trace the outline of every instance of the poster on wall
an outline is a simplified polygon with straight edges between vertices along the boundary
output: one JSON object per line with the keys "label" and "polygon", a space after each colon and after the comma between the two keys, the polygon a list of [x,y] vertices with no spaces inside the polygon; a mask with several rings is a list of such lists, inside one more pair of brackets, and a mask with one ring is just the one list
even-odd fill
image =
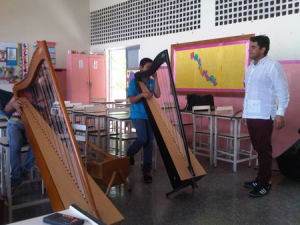
{"label": "poster on wall", "polygon": [[0,62],[6,62],[7,60],[7,54],[5,50],[0,50]]}
{"label": "poster on wall", "polygon": [[6,50],[7,54],[7,58],[6,65],[11,66],[16,66],[18,65],[17,54],[17,48],[15,48],[7,47]]}
{"label": "poster on wall", "polygon": [[244,95],[244,76],[246,68],[249,63],[248,49],[249,47],[249,38],[253,34],[240,36],[215,39],[187,43],[172,45],[172,63],[177,93],[214,93],[221,96],[240,95]]}
{"label": "poster on wall", "polygon": [[[51,59],[52,64],[55,69],[56,66],[56,52],[55,48],[56,44],[55,42],[49,42],[47,41],[46,43],[48,48]],[[33,51],[35,51],[37,44],[41,41],[36,41],[35,43],[34,41],[33,47]]]}
{"label": "poster on wall", "polygon": [[23,79],[28,70],[28,44],[22,43],[16,43],[0,42],[0,83],[9,83],[13,84],[18,82]]}

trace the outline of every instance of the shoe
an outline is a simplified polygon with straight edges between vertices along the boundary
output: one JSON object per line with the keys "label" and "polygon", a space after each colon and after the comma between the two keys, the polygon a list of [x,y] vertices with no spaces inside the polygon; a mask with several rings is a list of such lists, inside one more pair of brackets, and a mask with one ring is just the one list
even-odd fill
{"label": "shoe", "polygon": [[152,181],[151,171],[149,170],[145,172],[144,171],[143,178],[144,182],[147,183],[151,183]]}
{"label": "shoe", "polygon": [[252,197],[261,197],[268,194],[270,192],[270,188],[266,187],[268,188],[265,188],[259,185],[258,185],[248,194]]}
{"label": "shoe", "polygon": [[130,159],[130,164],[132,167],[135,163],[135,161],[134,156],[131,156]]}
{"label": "shoe", "polygon": [[[11,180],[11,195],[13,198],[13,196],[17,190],[22,184],[22,179],[19,179],[15,180]],[[5,199],[7,199],[7,188],[4,188],[3,190],[2,197]]]}
{"label": "shoe", "polygon": [[[255,181],[245,182],[244,185],[245,187],[250,188],[255,188],[258,184],[256,179]],[[270,180],[269,182],[268,189],[271,189],[271,185],[272,187]]]}
{"label": "shoe", "polygon": [[127,152],[127,157],[131,158],[130,159],[130,164],[132,167],[135,163],[134,155],[128,154]]}
{"label": "shoe", "polygon": [[245,181],[244,186],[250,188],[255,188],[258,184],[256,180],[254,181],[246,182]]}

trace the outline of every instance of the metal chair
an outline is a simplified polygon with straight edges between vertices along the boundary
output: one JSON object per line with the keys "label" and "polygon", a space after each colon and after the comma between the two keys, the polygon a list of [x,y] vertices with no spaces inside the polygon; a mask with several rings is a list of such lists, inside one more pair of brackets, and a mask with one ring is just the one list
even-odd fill
{"label": "metal chair", "polygon": [[[19,209],[47,202],[49,202],[48,198],[41,199],[14,205],[12,201],[11,182],[10,172],[11,172],[10,162],[9,145],[7,140],[6,137],[1,137],[0,139],[0,143],[1,165],[1,182],[3,182],[3,187],[1,190],[1,194],[3,194],[4,188],[6,188],[7,194],[6,204],[8,208],[9,216],[9,221],[11,224],[13,215],[13,210]],[[23,147],[22,148],[22,153],[26,153],[29,147],[29,143],[24,143]],[[38,175],[37,179],[32,179],[34,175],[31,175],[31,180],[29,180],[29,182],[36,181],[42,181],[41,178],[39,176],[39,172]],[[43,181],[42,184],[42,194],[44,194],[44,188]],[[37,169],[37,167],[33,167],[33,169]]]}

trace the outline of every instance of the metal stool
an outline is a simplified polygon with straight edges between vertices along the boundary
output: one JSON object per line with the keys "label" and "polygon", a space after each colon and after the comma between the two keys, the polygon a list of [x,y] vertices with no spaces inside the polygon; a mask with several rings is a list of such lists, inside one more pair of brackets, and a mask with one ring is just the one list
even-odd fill
{"label": "metal stool", "polygon": [[[0,138],[6,136],[6,132],[7,122],[6,117],[5,117],[2,115],[0,115]],[[3,186],[3,180],[4,182],[2,174],[3,169],[2,171],[2,166],[0,168],[0,184],[1,194],[4,187]],[[2,161],[3,162],[4,161],[1,149],[0,152],[0,161],[1,165],[3,165]]]}
{"label": "metal stool", "polygon": [[[1,194],[3,194],[3,191],[6,185],[7,195],[6,204],[8,208],[9,216],[9,223],[13,222],[12,221],[12,211],[18,209],[44,203],[49,202],[49,198],[45,199],[37,200],[20,204],[16,205],[12,205],[11,181],[10,172],[10,162],[9,145],[7,140],[6,137],[1,137],[0,140],[0,145],[1,165],[1,183],[3,187],[1,190]],[[22,148],[22,152],[26,153],[29,147],[29,144],[27,142]],[[43,188],[43,183],[42,186]]]}

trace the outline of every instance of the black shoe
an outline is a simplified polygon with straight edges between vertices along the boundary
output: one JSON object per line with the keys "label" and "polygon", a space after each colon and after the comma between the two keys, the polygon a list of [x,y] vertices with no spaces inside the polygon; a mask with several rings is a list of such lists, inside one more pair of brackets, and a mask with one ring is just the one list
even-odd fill
{"label": "black shoe", "polygon": [[248,194],[252,197],[261,197],[268,194],[270,192],[270,188],[266,187],[268,188],[265,188],[259,185],[258,185]]}
{"label": "black shoe", "polygon": [[246,182],[245,181],[244,186],[250,188],[255,188],[258,184],[256,180],[254,181]]}
{"label": "black shoe", "polygon": [[144,171],[143,178],[144,182],[147,183],[151,183],[152,181],[151,171],[149,170],[145,172]]}
{"label": "black shoe", "polygon": [[130,164],[132,167],[135,163],[135,161],[134,156],[129,157],[130,159]]}
{"label": "black shoe", "polygon": [[[250,188],[256,188],[254,187],[258,186],[257,180],[254,181],[246,182],[244,184],[245,187]],[[268,189],[271,189],[271,185],[272,187],[270,180],[269,182]]]}
{"label": "black shoe", "polygon": [[130,164],[132,167],[135,163],[135,160],[133,155],[127,154],[127,157],[131,158],[130,159]]}

